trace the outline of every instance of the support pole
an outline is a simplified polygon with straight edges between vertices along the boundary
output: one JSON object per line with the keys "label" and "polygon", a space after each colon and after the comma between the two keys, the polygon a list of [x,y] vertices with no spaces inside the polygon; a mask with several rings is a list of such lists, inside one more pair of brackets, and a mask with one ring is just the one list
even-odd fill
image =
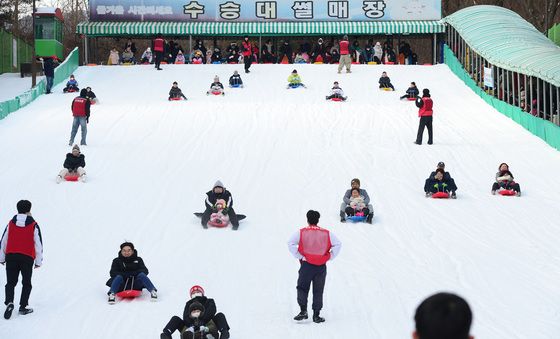
{"label": "support pole", "polygon": [[88,55],[89,57],[88,48],[88,37],[89,36],[85,35],[84,42],[84,62],[86,66],[89,62]]}
{"label": "support pole", "polygon": [[433,65],[436,65],[437,61],[437,37],[436,33],[433,33]]}
{"label": "support pole", "polygon": [[530,96],[529,111],[532,115],[533,114],[532,110],[533,100],[533,78],[531,75],[530,80]]}
{"label": "support pole", "polygon": [[513,72],[511,73],[512,77],[512,85],[511,87],[512,91],[512,105],[515,105],[516,99],[515,79],[515,73]]}
{"label": "support pole", "polygon": [[540,80],[541,79],[537,78],[537,98],[536,96],[537,104],[537,114],[540,118],[540,102],[541,104],[540,95]]}
{"label": "support pole", "polygon": [[32,77],[32,87],[33,89],[36,85],[36,58],[35,41],[36,37],[35,28],[35,22],[36,6],[36,2],[37,1],[33,0],[32,15],[33,38],[32,47],[31,69]]}

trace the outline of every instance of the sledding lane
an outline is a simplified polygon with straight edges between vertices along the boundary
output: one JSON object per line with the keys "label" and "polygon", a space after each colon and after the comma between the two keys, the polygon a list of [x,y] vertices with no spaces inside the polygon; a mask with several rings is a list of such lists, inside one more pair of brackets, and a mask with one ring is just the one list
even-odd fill
{"label": "sledding lane", "polygon": [[[242,74],[245,89],[227,89],[224,97],[204,94],[216,74],[224,84],[239,65],[167,66],[160,73],[148,66],[122,67],[81,67],[75,74],[81,85],[90,85],[102,103],[93,107],[85,153],[89,182],[54,184],[63,161],[71,125],[70,103],[73,95],[61,95],[61,87],[0,122],[0,181],[0,222],[11,217],[18,199],[26,198],[34,202],[33,213],[43,230],[45,265],[34,272],[31,305],[36,312],[26,317],[17,316],[0,326],[1,338],[155,338],[172,315],[181,315],[189,287],[200,283],[229,319],[233,339],[337,338],[409,338],[414,309],[423,298],[439,290],[456,291],[469,301],[476,315],[472,333],[479,339],[546,339],[558,337],[560,316],[555,310],[560,301],[555,282],[560,280],[558,238],[560,183],[548,175],[560,171],[560,154],[473,95],[445,66],[356,66],[351,74],[336,74],[336,65],[254,65],[248,75]],[[289,255],[285,241],[305,222],[305,212],[311,208],[321,211],[321,224],[333,230],[344,244],[340,256],[329,264],[325,296],[324,324],[295,324],[292,319],[298,309],[295,290],[298,262]],[[104,283],[120,242],[133,240],[159,291],[159,302],[150,303],[146,294],[139,300],[107,305]],[[192,213],[202,211],[204,195],[219,178],[233,194],[236,212],[248,215],[236,233],[230,229],[202,229]],[[376,216],[372,225],[339,223],[338,210],[344,193],[353,177],[359,177],[372,198]],[[430,89],[434,100],[434,145],[413,145],[418,123],[415,103],[397,100],[411,81]],[[423,197],[424,179],[443,160],[459,186],[458,200],[440,201]],[[521,198],[489,195],[498,164],[508,162],[524,193]],[[323,99],[336,79],[349,97],[348,102],[327,102]],[[296,67],[308,89],[286,90],[286,77]],[[173,81],[177,81],[189,101],[167,102],[167,95]],[[384,93],[376,88],[381,71],[387,71],[397,91]],[[0,285],[6,284],[3,272]]]}

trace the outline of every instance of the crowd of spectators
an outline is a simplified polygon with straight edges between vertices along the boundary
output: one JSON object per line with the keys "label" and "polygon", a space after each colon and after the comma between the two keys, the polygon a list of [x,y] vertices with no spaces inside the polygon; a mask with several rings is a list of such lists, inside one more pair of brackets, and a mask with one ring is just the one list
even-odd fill
{"label": "crowd of spectators", "polygon": [[[223,50],[216,40],[209,42],[199,39],[195,40],[190,52],[174,40],[166,40],[162,63],[173,64],[197,64],[244,63],[245,57],[243,53],[250,53],[253,63],[319,63],[334,64],[339,62],[340,56],[339,40],[333,36],[328,39],[319,38],[315,41],[307,40],[299,40],[293,43],[286,39],[275,44],[272,39],[265,40],[261,47],[257,42],[250,40],[250,51],[241,44],[233,40]],[[401,41],[395,50],[392,38],[388,38],[383,42],[368,39],[363,46],[358,38],[353,38],[350,43],[350,52],[353,63],[365,64],[374,62],[378,64],[417,64],[418,58],[407,41]],[[112,48],[107,61],[108,65],[131,64],[154,64],[153,46],[147,46],[141,55],[132,39],[128,39],[120,54],[116,46]]]}

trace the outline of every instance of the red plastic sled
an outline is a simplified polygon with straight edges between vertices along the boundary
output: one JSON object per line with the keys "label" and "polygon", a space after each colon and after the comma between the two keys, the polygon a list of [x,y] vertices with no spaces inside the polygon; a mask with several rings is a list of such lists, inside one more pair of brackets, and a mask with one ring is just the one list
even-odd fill
{"label": "red plastic sled", "polygon": [[516,192],[513,190],[500,190],[498,193],[503,196],[512,196],[516,195]]}
{"label": "red plastic sled", "polygon": [[415,98],[410,98],[410,97],[406,99],[409,101],[414,101],[417,99]]}
{"label": "red plastic sled", "polygon": [[182,99],[182,97],[172,97],[174,98],[170,98],[169,101],[181,101]]}
{"label": "red plastic sled", "polygon": [[432,193],[432,198],[439,199],[445,199],[449,198],[449,194],[445,192],[437,192],[433,194]]}
{"label": "red plastic sled", "polygon": [[64,177],[66,181],[78,181],[79,177],[79,175],[77,174],[68,174]]}
{"label": "red plastic sled", "polygon": [[212,220],[208,222],[208,225],[219,228],[223,228],[228,226],[229,225],[229,221],[228,223],[220,222],[220,219],[215,219],[217,220]]}
{"label": "red plastic sled", "polygon": [[202,60],[194,60],[193,59],[192,64],[202,64]]}
{"label": "red plastic sled", "polygon": [[215,95],[221,95],[222,93],[223,92],[215,91],[210,92]]}
{"label": "red plastic sled", "polygon": [[333,101],[339,102],[343,100],[340,98],[334,97],[330,100]]}
{"label": "red plastic sled", "polygon": [[126,290],[116,293],[116,296],[124,299],[129,298],[134,298],[139,297],[142,293],[142,291],[136,290]]}

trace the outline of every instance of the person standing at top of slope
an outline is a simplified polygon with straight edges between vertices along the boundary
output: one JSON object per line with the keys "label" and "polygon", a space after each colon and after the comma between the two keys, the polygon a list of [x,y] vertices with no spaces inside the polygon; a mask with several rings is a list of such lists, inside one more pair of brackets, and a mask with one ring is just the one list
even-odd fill
{"label": "person standing at top of slope", "polygon": [[432,127],[433,115],[433,101],[432,101],[429,89],[423,89],[423,94],[421,98],[416,98],[416,105],[419,109],[418,115],[420,118],[416,141],[415,140],[415,144],[421,145],[422,143],[423,131],[426,126],[428,130],[428,144],[431,145],[433,144],[433,131]]}
{"label": "person standing at top of slope", "polygon": [[462,298],[454,294],[448,293],[438,293],[426,299],[417,307],[414,318],[415,322],[415,330],[412,335],[412,339],[475,339],[470,334],[470,329],[472,322],[472,312],[467,302]]}
{"label": "person standing at top of slope", "polygon": [[190,288],[190,295],[191,299],[186,303],[183,315],[183,319],[177,316],[173,316],[165,327],[160,337],[162,339],[171,339],[173,333],[177,330],[181,331],[185,329],[184,333],[187,333],[191,338],[195,336],[188,333],[199,331],[205,333],[220,331],[219,339],[226,339],[230,338],[229,331],[230,328],[223,313],[216,313],[216,306],[214,300],[205,296],[204,289],[200,286],[196,285]]}
{"label": "person standing at top of slope", "polygon": [[19,315],[25,315],[31,313],[33,309],[27,307],[32,287],[31,281],[33,268],[38,268],[42,265],[43,255],[42,238],[40,228],[33,218],[30,211],[32,205],[30,201],[26,200],[20,200],[17,204],[17,208],[18,214],[13,217],[9,222],[3,234],[0,244],[0,264],[6,265],[5,305],[7,306],[4,315],[4,319],[10,319],[14,306],[14,291],[17,284],[20,271],[22,276],[22,290],[20,300]]}
{"label": "person standing at top of slope", "polygon": [[345,34],[340,42],[339,41],[340,57],[338,69],[338,73],[341,73],[342,68],[346,66],[346,73],[351,73],[351,62],[352,62],[349,50],[349,45],[348,36],[346,35]]}
{"label": "person standing at top of slope", "polygon": [[74,118],[73,121],[71,135],[69,142],[69,146],[72,146],[79,127],[81,128],[81,145],[87,145],[86,141],[87,131],[87,123],[89,122],[90,112],[90,108],[91,102],[87,97],[88,93],[86,89],[82,89],[79,96],[74,99],[71,106],[72,113]]}
{"label": "person standing at top of slope", "polygon": [[153,41],[153,45],[152,49],[155,55],[155,67],[157,70],[161,70],[160,66],[161,62],[163,59],[165,47],[165,42],[161,34],[158,34],[154,40]]}
{"label": "person standing at top of slope", "polygon": [[323,306],[323,294],[327,273],[326,266],[326,262],[335,258],[341,250],[341,243],[336,236],[327,230],[318,226],[320,215],[318,211],[310,210],[306,213],[308,225],[292,235],[288,242],[289,250],[294,257],[300,261],[299,277],[297,283],[297,300],[300,307],[300,313],[294,317],[294,320],[300,321],[308,318],[307,308],[308,298],[311,283],[313,283],[313,322],[317,323],[321,323],[326,320],[320,316],[320,312]]}
{"label": "person standing at top of slope", "polygon": [[131,242],[125,242],[120,245],[120,250],[118,254],[118,257],[113,260],[110,271],[110,278],[105,284],[110,287],[108,294],[108,301],[111,305],[115,303],[115,294],[126,289],[131,289],[140,290],[145,288],[150,292],[152,301],[157,300],[157,290],[147,276],[149,272],[141,257],[139,257],[137,251]]}
{"label": "person standing at top of slope", "polygon": [[352,189],[359,189],[359,195],[362,196],[369,212],[365,221],[371,224],[374,213],[373,207],[370,203],[370,198],[366,190],[359,188],[361,184],[359,178],[355,178],[351,180],[351,188],[346,191],[343,197],[343,201],[340,207],[340,212],[341,222],[346,222],[346,208],[350,206],[352,191]]}
{"label": "person standing at top of slope", "polygon": [[231,193],[227,190],[219,179],[214,185],[211,191],[208,191],[206,194],[205,204],[206,208],[202,216],[201,223],[204,228],[206,228],[212,214],[217,211],[216,204],[220,199],[225,201],[226,205],[223,210],[229,217],[233,230],[237,230],[239,226],[239,222],[236,214],[233,208],[233,201]]}
{"label": "person standing at top of slope", "polygon": [[43,61],[43,66],[44,72],[46,79],[46,93],[44,94],[52,94],[51,90],[53,85],[54,77],[54,68],[56,67],[55,63],[58,59],[56,55],[52,55],[54,56],[44,58]]}
{"label": "person standing at top of slope", "polygon": [[252,49],[252,45],[250,41],[248,36],[245,36],[243,41],[242,44],[242,53],[244,61],[244,62],[245,73],[250,73],[249,69],[252,63],[253,59]]}

